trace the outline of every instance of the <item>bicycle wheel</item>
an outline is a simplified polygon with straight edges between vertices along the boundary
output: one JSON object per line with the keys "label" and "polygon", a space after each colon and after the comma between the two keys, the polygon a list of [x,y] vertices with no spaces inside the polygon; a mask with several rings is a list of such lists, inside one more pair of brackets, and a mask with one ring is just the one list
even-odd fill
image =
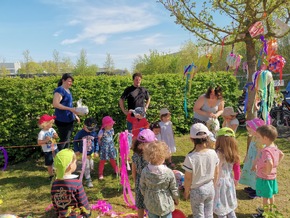
{"label": "bicycle wheel", "polygon": [[[278,138],[285,138],[290,137],[290,125],[289,127],[290,119],[290,113],[289,115],[285,115],[284,113],[284,116],[281,121],[282,121],[281,123],[277,123],[277,126]],[[283,124],[281,125],[278,124]]]}

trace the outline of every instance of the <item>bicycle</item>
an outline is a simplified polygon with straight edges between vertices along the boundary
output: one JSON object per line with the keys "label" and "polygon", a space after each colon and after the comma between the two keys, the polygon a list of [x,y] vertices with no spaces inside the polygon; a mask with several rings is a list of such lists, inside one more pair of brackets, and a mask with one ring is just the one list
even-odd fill
{"label": "bicycle", "polygon": [[290,95],[289,97],[290,92],[288,91],[281,91],[282,95],[283,93],[284,98],[281,104],[280,105],[276,105],[271,109],[270,113],[271,119],[272,119],[271,124],[277,128],[278,134],[278,138],[285,138],[290,137]]}

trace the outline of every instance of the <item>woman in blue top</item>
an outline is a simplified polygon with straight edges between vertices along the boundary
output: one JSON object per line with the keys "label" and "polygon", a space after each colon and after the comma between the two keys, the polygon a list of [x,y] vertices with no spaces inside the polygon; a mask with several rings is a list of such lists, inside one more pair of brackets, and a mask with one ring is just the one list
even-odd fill
{"label": "woman in blue top", "polygon": [[74,107],[73,106],[73,100],[72,95],[69,89],[71,87],[74,80],[72,76],[70,74],[66,73],[64,73],[60,81],[58,83],[58,87],[54,90],[53,105],[54,109],[55,107],[55,117],[56,115],[55,123],[57,127],[60,140],[60,144],[58,146],[60,151],[61,150],[65,148],[68,148],[71,135],[73,131],[73,124],[76,119],[79,123],[80,121],[79,117],[76,115],[76,111]]}

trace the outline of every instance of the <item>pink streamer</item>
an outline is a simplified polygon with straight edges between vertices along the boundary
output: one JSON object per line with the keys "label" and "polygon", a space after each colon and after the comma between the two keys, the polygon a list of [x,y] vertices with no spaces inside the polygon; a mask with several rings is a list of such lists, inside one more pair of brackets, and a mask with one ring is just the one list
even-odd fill
{"label": "pink streamer", "polygon": [[87,139],[85,138],[83,138],[83,144],[82,159],[82,169],[81,174],[79,178],[81,180],[81,182],[84,174],[84,173],[86,165],[87,155]]}
{"label": "pink streamer", "polygon": [[[138,210],[137,209],[135,205],[135,200],[132,193],[128,176],[126,165],[128,159],[129,151],[130,151],[128,141],[128,131],[125,131],[120,134],[120,147],[121,167],[121,180],[120,182],[123,187],[123,194],[124,200],[128,207]],[[129,199],[128,200],[127,194],[129,195]],[[129,201],[130,199],[130,203]]]}

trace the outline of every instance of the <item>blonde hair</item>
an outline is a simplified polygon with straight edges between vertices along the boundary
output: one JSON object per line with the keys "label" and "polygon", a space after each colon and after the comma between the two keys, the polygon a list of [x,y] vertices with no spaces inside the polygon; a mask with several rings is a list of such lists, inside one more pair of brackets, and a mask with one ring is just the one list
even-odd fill
{"label": "blonde hair", "polygon": [[217,137],[216,146],[216,151],[218,151],[222,153],[225,159],[228,163],[236,163],[240,161],[238,149],[238,144],[235,138],[234,137],[226,136],[219,136]]}
{"label": "blonde hair", "polygon": [[52,120],[44,122],[38,125],[39,127],[39,128],[43,129],[44,128],[50,124],[53,124],[55,120],[53,118]]}
{"label": "blonde hair", "polygon": [[165,142],[158,141],[147,144],[149,145],[144,148],[143,155],[144,159],[151,163],[153,165],[159,165],[163,164],[165,160],[169,158],[171,155],[168,146]]}

